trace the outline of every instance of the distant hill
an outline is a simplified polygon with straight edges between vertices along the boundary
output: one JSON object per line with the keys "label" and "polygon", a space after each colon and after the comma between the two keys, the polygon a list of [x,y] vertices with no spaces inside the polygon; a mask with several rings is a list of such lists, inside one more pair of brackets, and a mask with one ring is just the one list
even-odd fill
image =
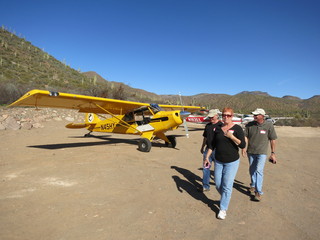
{"label": "distant hill", "polygon": [[93,71],[89,71],[91,72],[84,72],[83,74],[88,77],[91,78],[96,78],[98,82],[104,82],[112,92],[115,89],[120,90],[118,89],[123,89],[126,100],[145,102],[159,103],[163,100],[161,96],[141,89],[133,88],[123,83],[111,81],[109,81],[103,78],[97,73]]}
{"label": "distant hill", "polygon": [[298,97],[287,95],[282,97],[283,99],[294,100],[302,100]]}
{"label": "distant hill", "polygon": [[248,94],[257,95],[266,96],[270,96],[267,92],[255,91],[244,91],[239,93],[240,94]]}
{"label": "distant hill", "polygon": [[[0,104],[7,104],[12,102],[29,90],[34,89],[46,89],[52,91],[59,91],[103,97],[129,100],[150,103],[181,104],[179,95],[160,95],[140,89],[133,88],[123,83],[110,81],[103,78],[96,72],[83,72],[73,69],[64,62],[59,61],[27,40],[8,31],[3,26],[0,31]],[[217,108],[221,109],[226,106],[232,107],[236,112],[243,113],[248,113],[259,107],[264,108],[269,115],[284,116],[294,116],[298,118],[312,117],[320,119],[320,94],[304,100],[293,96],[285,96],[281,98],[274,97],[265,92],[257,91],[243,91],[235,95],[205,93],[201,93],[191,96],[181,96],[182,104],[187,105],[200,105],[209,108]]]}

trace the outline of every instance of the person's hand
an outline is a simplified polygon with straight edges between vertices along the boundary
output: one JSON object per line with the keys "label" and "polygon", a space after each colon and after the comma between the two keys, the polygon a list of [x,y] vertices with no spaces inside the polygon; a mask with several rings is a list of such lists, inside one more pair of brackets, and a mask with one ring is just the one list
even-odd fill
{"label": "person's hand", "polygon": [[277,160],[275,154],[271,154],[269,158],[269,161],[274,164],[278,163],[277,162]]}
{"label": "person's hand", "polygon": [[233,132],[232,132],[228,130],[225,134],[225,136],[231,139],[233,136]]}
{"label": "person's hand", "polygon": [[242,149],[242,155],[243,157],[247,157],[247,153],[246,149]]}
{"label": "person's hand", "polygon": [[209,159],[205,158],[207,159],[204,159],[203,164],[203,166],[206,166],[210,164],[210,163]]}

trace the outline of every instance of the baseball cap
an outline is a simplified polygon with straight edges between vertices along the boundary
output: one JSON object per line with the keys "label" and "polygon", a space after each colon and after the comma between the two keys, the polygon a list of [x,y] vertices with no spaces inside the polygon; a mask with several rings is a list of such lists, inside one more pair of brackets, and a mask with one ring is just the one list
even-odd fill
{"label": "baseball cap", "polygon": [[263,116],[267,114],[265,113],[264,109],[260,108],[257,108],[256,110],[251,113],[254,115],[263,115]]}
{"label": "baseball cap", "polygon": [[209,110],[209,112],[207,116],[208,117],[212,117],[216,115],[222,113],[218,110],[220,109],[213,109]]}

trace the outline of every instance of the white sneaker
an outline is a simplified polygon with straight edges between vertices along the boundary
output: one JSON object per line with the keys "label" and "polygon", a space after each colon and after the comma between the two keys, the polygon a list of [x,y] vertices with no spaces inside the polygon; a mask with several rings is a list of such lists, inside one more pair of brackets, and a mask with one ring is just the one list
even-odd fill
{"label": "white sneaker", "polygon": [[226,218],[226,214],[227,215],[225,210],[220,210],[218,216],[217,215],[218,219],[224,220]]}

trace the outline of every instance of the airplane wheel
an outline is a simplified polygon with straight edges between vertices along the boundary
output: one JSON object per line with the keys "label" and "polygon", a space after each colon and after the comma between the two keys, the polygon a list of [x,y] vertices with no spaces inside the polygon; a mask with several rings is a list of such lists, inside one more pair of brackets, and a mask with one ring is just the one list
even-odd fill
{"label": "airplane wheel", "polygon": [[[172,148],[175,148],[176,146],[176,138],[173,136],[167,136],[167,137],[170,142]],[[166,146],[168,146],[168,144],[166,141]]]}
{"label": "airplane wheel", "polygon": [[140,139],[138,146],[139,146],[138,149],[143,152],[149,152],[151,148],[151,144],[150,140],[146,138],[141,138],[143,139]]}

